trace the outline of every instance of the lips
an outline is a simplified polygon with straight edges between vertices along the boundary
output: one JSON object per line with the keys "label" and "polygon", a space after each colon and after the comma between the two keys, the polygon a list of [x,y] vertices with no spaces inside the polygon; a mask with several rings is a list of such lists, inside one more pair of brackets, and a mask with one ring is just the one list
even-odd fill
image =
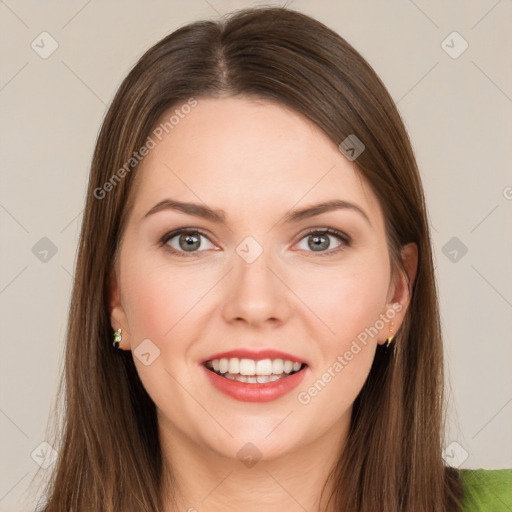
{"label": "lips", "polygon": [[305,364],[301,370],[275,381],[264,383],[257,383],[239,382],[235,380],[230,380],[210,370],[204,364],[201,365],[207,382],[223,394],[238,401],[247,402],[268,402],[276,400],[288,394],[300,384],[308,373],[309,369]]}
{"label": "lips", "polygon": [[236,400],[248,402],[266,402],[275,400],[287,394],[303,380],[309,368],[306,360],[294,354],[272,349],[259,350],[243,348],[239,348],[234,350],[214,353],[202,361],[201,365],[209,383],[220,392]]}

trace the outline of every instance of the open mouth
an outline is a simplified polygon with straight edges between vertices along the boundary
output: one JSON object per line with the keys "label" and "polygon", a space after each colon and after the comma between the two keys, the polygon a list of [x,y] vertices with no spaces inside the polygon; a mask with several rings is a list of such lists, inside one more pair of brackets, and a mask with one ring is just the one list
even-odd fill
{"label": "open mouth", "polygon": [[283,379],[303,370],[307,365],[303,363],[280,359],[270,359],[258,360],[232,358],[228,359],[217,359],[206,361],[204,364],[207,369],[216,374],[229,380],[234,380],[240,382],[254,384],[263,384]]}

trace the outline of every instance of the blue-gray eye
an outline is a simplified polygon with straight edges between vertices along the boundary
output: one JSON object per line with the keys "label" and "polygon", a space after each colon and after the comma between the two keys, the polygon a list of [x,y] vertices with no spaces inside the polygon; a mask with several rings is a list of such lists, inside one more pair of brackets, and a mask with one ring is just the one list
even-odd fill
{"label": "blue-gray eye", "polygon": [[[320,253],[329,252],[327,253],[336,252],[342,246],[349,246],[349,241],[348,237],[337,231],[332,229],[325,229],[321,230],[317,229],[306,234],[300,241],[307,241],[307,248],[301,247],[299,246],[300,249],[311,250],[310,252],[315,252]],[[331,238],[338,239],[338,244],[333,248],[331,248]]]}
{"label": "blue-gray eye", "polygon": [[204,249],[204,244],[202,240],[203,239],[207,240],[212,245],[206,249],[215,247],[204,234],[196,230],[182,229],[166,234],[162,239],[162,243],[167,245],[171,248],[173,252],[182,253],[191,253],[198,252],[199,247],[200,248]]}

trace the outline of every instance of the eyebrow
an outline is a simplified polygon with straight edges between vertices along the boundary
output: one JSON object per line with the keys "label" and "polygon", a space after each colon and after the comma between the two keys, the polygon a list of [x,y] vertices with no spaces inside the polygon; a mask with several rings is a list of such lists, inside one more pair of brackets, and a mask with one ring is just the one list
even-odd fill
{"label": "eyebrow", "polygon": [[[226,214],[224,210],[220,209],[213,209],[197,203],[183,202],[167,198],[161,201],[154,206],[142,217],[146,218],[158,212],[166,210],[172,210],[181,212],[186,214],[203,218],[216,223],[226,223]],[[284,215],[282,222],[287,223],[295,223],[305,219],[313,217],[329,211],[344,209],[352,210],[359,214],[371,225],[370,219],[363,209],[355,204],[339,199],[318,203],[301,209],[293,210]]]}

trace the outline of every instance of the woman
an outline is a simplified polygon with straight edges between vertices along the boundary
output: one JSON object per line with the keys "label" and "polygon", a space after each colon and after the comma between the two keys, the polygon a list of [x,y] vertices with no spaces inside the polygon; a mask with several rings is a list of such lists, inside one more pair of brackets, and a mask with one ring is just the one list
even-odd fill
{"label": "woman", "polygon": [[69,319],[65,380],[65,421],[54,475],[43,511],[142,511],[291,510],[364,512],[494,510],[509,498],[511,471],[460,471],[443,466],[443,352],[429,232],[422,186],[409,139],[393,101],[371,67],[344,39],[313,19],[282,7],[239,11],[224,22],[197,22],[175,31],[146,52],[121,85],[102,125],[92,164]]}

